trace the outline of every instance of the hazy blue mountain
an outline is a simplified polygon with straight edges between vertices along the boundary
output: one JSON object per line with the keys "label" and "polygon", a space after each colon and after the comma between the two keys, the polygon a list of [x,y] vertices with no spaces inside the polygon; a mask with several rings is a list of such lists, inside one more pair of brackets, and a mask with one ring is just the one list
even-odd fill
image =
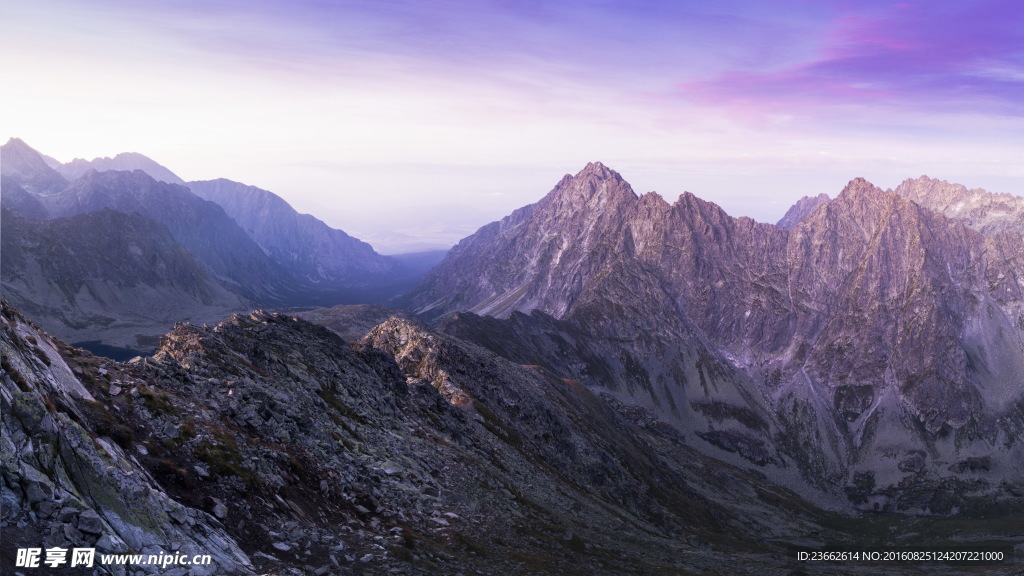
{"label": "hazy blue mountain", "polygon": [[312,216],[298,213],[283,199],[269,191],[224,179],[188,182],[188,186],[193,193],[222,207],[263,250],[272,259],[298,277],[314,284],[340,285],[356,287],[378,284],[391,278],[396,270],[396,263],[391,259],[376,253],[370,245],[329,226]]}
{"label": "hazy blue mountain", "polygon": [[222,286],[192,254],[175,240],[165,225],[135,213],[127,214],[107,209],[47,220],[26,218],[5,208],[2,215],[2,284],[4,297],[36,318],[55,334],[69,341],[100,340],[107,344],[140,350],[151,350],[157,346],[157,338],[179,321],[207,322],[249,307],[241,297]]}
{"label": "hazy blue mountain", "polygon": [[207,266],[215,276],[231,284],[233,290],[253,300],[269,302],[285,297],[294,284],[286,273],[263,253],[259,246],[217,204],[201,199],[184,186],[159,182],[140,170],[130,172],[116,171],[98,172],[91,170],[71,183],[61,193],[41,198],[52,217],[76,215],[108,208],[126,213],[136,212],[165,224],[175,239]]}
{"label": "hazy blue mountain", "polygon": [[47,163],[41,155],[20,139],[11,137],[7,143],[0,147],[0,174],[18,185],[31,194],[43,196],[59,192],[67,185],[67,180],[51,167]]}
{"label": "hazy blue mountain", "polygon": [[112,158],[108,157],[95,158],[91,161],[78,158],[54,168],[69,181],[82,176],[90,170],[95,170],[99,172],[114,170],[119,171],[128,171],[141,170],[156,180],[173,184],[184,184],[184,181],[168,169],[142,154],[131,152],[118,154]]}
{"label": "hazy blue mountain", "polygon": [[0,175],[0,206],[18,214],[33,218],[48,218],[48,212],[39,198],[25,190],[14,178],[4,175]]}
{"label": "hazy blue mountain", "polygon": [[[203,310],[221,313],[238,309],[240,305],[277,306],[331,305],[341,303],[382,303],[415,285],[428,268],[440,260],[440,254],[429,253],[392,258],[379,255],[368,245],[310,216],[298,214],[284,200],[269,192],[224,180],[193,184],[231,210],[230,216],[219,203],[203,199],[184,186],[155,179],[152,174],[172,181],[178,178],[142,154],[121,154],[112,159],[78,160],[58,167],[74,178],[70,183],[49,166],[54,163],[21,141],[14,138],[3,147],[2,206],[11,213],[33,219],[60,219],[107,210],[139,215],[164,225],[176,242],[191,255],[220,292],[226,290],[232,297],[218,296],[213,304],[200,298],[192,306],[179,297],[180,287],[164,276],[141,284],[138,301],[121,307],[103,302],[94,305],[71,294],[47,291],[54,287],[43,277],[22,278],[16,303],[64,338],[130,346],[134,336],[120,327],[145,323],[137,310],[149,306],[163,311],[159,283],[166,281],[166,301],[179,308],[179,320],[200,317]],[[23,266],[41,268],[48,253],[61,254],[65,245],[86,246],[87,240],[74,234],[83,230],[74,226],[48,227],[53,237],[32,235],[39,243],[35,249],[24,251],[2,275],[6,282],[29,272]],[[50,263],[65,283],[85,284],[116,275],[124,250],[114,250],[109,254],[82,259],[103,268],[93,271],[57,262]],[[144,226],[127,226],[120,233],[136,247],[153,246]],[[151,313],[152,324],[142,330],[148,338],[168,327],[168,314]],[[156,264],[163,256],[144,252],[144,258]],[[105,168],[138,166],[132,172]]]}

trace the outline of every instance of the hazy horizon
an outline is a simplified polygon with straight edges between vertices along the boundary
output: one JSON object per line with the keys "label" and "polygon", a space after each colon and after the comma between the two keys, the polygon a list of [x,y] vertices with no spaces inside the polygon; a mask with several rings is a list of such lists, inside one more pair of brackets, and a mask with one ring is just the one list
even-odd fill
{"label": "hazy horizon", "polygon": [[620,172],[639,194],[654,190],[670,201],[686,190],[720,205],[730,214],[773,223],[802,195],[837,194],[850,179],[861,176],[886,189],[922,174],[996,192],[1023,192],[1024,112],[1024,7],[1012,2],[851,3],[741,2],[699,7],[668,2],[524,4],[448,2],[430,3],[136,3],[108,0],[82,5],[60,0],[0,7],[4,66],[14,80],[0,96],[9,134],[62,161],[139,151],[188,180],[227,178],[270,190],[303,211],[370,243],[383,253],[448,245],[520,206],[537,201],[563,176],[597,160]]}

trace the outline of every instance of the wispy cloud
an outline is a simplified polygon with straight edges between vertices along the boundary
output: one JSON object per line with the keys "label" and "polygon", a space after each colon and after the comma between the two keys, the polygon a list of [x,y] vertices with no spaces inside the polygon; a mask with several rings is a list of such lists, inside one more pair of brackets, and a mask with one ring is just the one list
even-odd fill
{"label": "wispy cloud", "polygon": [[727,71],[678,84],[680,94],[687,99],[707,105],[746,109],[751,114],[806,113],[820,114],[827,110],[854,107],[881,109],[914,107],[926,113],[986,113],[1024,117],[1024,3],[1001,0],[966,3],[900,3],[839,15],[830,20],[814,57],[780,69],[764,71]]}

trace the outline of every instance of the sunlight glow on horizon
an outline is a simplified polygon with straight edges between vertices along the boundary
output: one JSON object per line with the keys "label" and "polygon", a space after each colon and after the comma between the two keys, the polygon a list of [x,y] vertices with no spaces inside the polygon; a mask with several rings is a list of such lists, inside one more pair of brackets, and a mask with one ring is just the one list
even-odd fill
{"label": "sunlight glow on horizon", "polygon": [[862,176],[885,188],[922,174],[1001,192],[1024,194],[1021,132],[1024,127],[1024,8],[1005,0],[971,4],[935,2],[917,5],[869,2],[856,9],[837,3],[736,3],[698,11],[669,2],[591,6],[587,4],[403,3],[145,3],[106,0],[87,7],[59,0],[0,7],[0,60],[12,82],[0,95],[6,133],[61,161],[140,151],[189,181],[226,177],[276,192],[297,208],[386,249],[389,234],[407,234],[418,213],[450,221],[423,223],[468,231],[544,195],[561,177],[596,159],[621,172],[639,194],[654,189],[670,201],[686,190],[722,205],[730,214],[774,222],[798,197],[823,192],[833,196],[853,177]]}

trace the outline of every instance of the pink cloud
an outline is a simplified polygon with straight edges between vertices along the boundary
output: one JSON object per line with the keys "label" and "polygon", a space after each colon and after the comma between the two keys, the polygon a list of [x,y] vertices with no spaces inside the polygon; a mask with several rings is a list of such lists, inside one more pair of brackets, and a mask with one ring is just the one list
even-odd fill
{"label": "pink cloud", "polygon": [[918,108],[942,112],[978,112],[1019,116],[1024,114],[1024,28],[1020,24],[1024,15],[1024,5],[1009,1],[989,1],[948,8],[936,3],[891,5],[878,10],[838,15],[831,20],[815,55],[802,62],[771,71],[733,71],[679,84],[681,97],[707,104],[745,110],[748,114],[819,110],[840,106]]}

